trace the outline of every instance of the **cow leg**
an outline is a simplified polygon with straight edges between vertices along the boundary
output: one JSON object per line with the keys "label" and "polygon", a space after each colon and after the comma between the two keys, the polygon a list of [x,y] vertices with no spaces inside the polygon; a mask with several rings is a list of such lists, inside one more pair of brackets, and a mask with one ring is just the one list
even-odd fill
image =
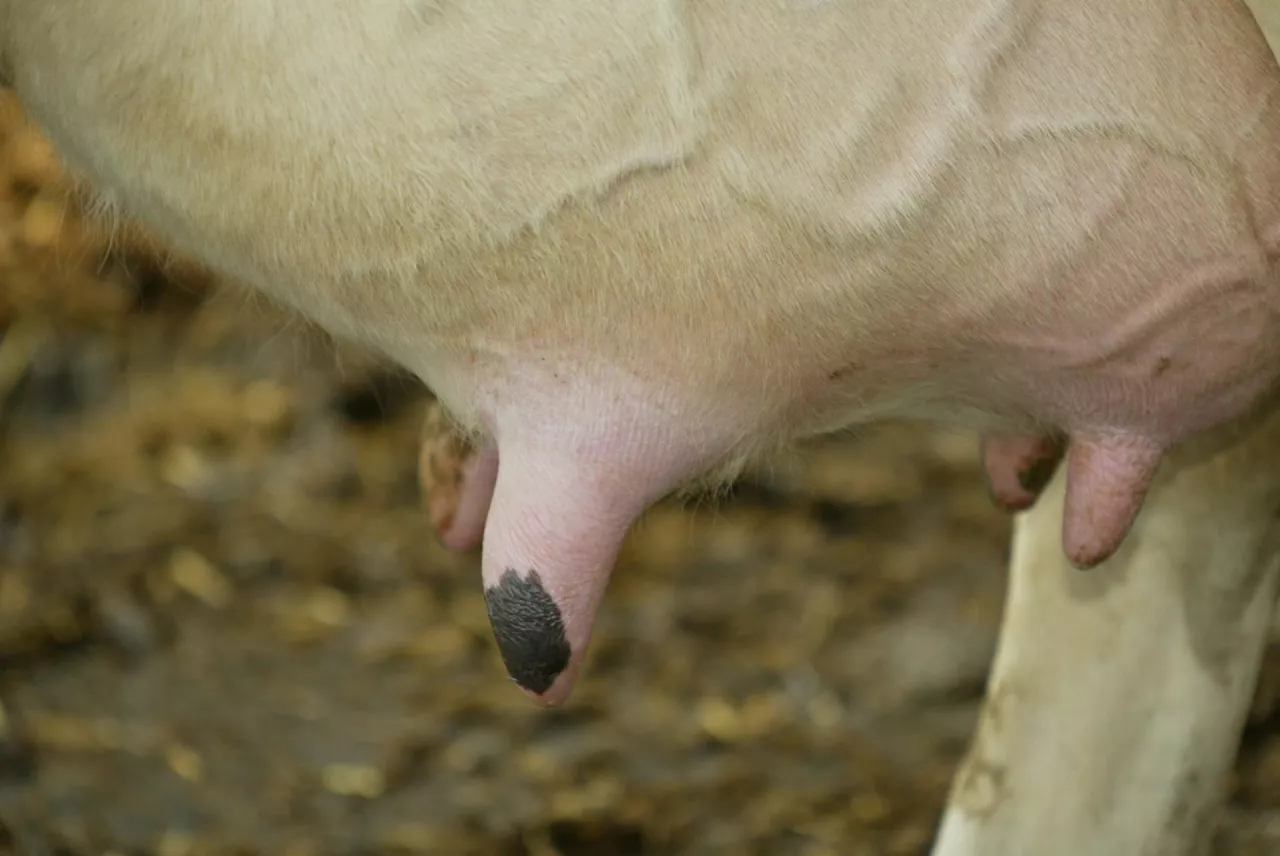
{"label": "cow leg", "polygon": [[956,776],[933,856],[1198,856],[1207,850],[1255,685],[1272,615],[1280,560],[1280,416],[1279,412],[1189,444],[1168,457],[1131,534],[1115,557],[1090,571],[1076,570],[1064,558],[1061,542],[1066,467],[1061,467],[1035,508],[1017,519],[1002,633],[974,743]]}

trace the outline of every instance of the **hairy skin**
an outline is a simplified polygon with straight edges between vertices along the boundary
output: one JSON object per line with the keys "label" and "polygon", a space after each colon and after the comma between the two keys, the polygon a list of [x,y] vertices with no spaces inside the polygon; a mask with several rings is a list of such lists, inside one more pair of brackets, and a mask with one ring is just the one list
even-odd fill
{"label": "hairy skin", "polygon": [[1038,436],[1070,436],[1063,547],[1077,565],[1098,563],[1118,547],[1167,448],[1243,413],[1273,391],[1280,368],[1280,70],[1243,0],[885,0],[761,3],[732,0],[330,0],[319,5],[271,0],[0,0],[0,64],[71,165],[93,182],[106,212],[122,207],[211,265],[296,307],[335,333],[366,341],[422,376],[481,455],[457,500],[471,509],[454,527],[460,547],[483,537],[485,586],[532,568],[560,613],[572,655],[562,675],[535,697],[551,704],[567,698],[623,535],[648,504],[691,480],[729,478],[744,461],[797,439],[892,415],[975,425],[1033,447]]}

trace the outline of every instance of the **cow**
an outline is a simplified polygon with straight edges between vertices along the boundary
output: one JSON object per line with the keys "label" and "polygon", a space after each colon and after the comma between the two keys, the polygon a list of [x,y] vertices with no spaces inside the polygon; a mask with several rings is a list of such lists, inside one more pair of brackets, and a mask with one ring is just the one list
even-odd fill
{"label": "cow", "polygon": [[1198,853],[1203,849],[1255,677],[1275,595],[1276,395],[1280,382],[1280,65],[1269,45],[1276,9],[1261,0],[813,0],[332,0],[307,4],[268,0],[0,0],[0,71],[93,195],[96,214],[134,217],[192,257],[405,366],[429,385],[443,406],[461,480],[455,504],[435,515],[451,547],[482,547],[482,575],[494,634],[509,674],[540,705],[568,699],[623,536],[649,505],[674,491],[727,484],[748,465],[806,438],[893,416],[982,430],[992,495],[1018,513],[1009,601],[981,724],[952,794],[934,851],[940,855]]}

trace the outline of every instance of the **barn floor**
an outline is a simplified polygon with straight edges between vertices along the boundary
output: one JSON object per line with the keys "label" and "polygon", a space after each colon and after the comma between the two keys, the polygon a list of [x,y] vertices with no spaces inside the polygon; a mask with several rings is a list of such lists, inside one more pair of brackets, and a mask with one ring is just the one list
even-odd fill
{"label": "barn floor", "polygon": [[[532,708],[505,678],[485,621],[476,557],[446,554],[427,531],[415,474],[418,421],[427,399],[419,386],[236,290],[209,283],[186,266],[161,264],[138,235],[110,247],[63,205],[59,171],[39,136],[23,128],[13,99],[0,97],[0,787],[0,849],[23,854],[422,854],[548,856],[733,853],[796,856],[926,853],[946,788],[974,721],[999,619],[1009,522],[985,496],[972,438],[892,425],[820,446],[714,508],[658,507],[631,536],[599,623],[590,666],[568,708],[548,713]],[[1217,854],[1280,853],[1280,705],[1260,703],[1242,754]],[[1269,658],[1264,701],[1280,683],[1280,654]]]}

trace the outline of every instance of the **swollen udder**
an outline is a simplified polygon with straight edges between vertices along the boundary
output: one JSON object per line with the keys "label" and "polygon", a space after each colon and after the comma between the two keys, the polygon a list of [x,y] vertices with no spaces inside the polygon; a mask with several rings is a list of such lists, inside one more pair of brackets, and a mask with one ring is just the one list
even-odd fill
{"label": "swollen udder", "polygon": [[[549,706],[563,704],[572,690],[592,634],[593,625],[623,541],[634,522],[652,503],[709,465],[712,449],[673,442],[671,432],[642,430],[633,423],[605,419],[588,432],[528,430],[530,422],[475,449],[452,440],[423,444],[423,485],[442,490],[431,510],[443,542],[453,549],[470,549],[483,540],[482,573],[486,605],[499,651],[510,677],[538,703]],[[1130,437],[1073,440],[1068,450],[1068,498],[1063,524],[1063,547],[1070,560],[1082,568],[1103,561],[1120,546],[1138,511],[1162,455],[1162,447]],[[988,438],[985,455],[995,494],[1010,507],[1029,506],[1057,464],[1063,448],[1059,438],[1010,437]]]}
{"label": "swollen udder", "polygon": [[742,419],[725,420],[719,432],[704,407],[686,408],[615,378],[566,378],[563,372],[554,384],[525,379],[511,396],[492,394],[484,409],[490,439],[477,449],[457,441],[441,418],[428,419],[419,469],[432,521],[446,547],[467,550],[482,542],[482,572],[485,601],[500,654],[510,677],[540,705],[557,705],[567,700],[591,638],[594,622],[623,542],[632,525],[651,504],[715,464],[730,448]]}

